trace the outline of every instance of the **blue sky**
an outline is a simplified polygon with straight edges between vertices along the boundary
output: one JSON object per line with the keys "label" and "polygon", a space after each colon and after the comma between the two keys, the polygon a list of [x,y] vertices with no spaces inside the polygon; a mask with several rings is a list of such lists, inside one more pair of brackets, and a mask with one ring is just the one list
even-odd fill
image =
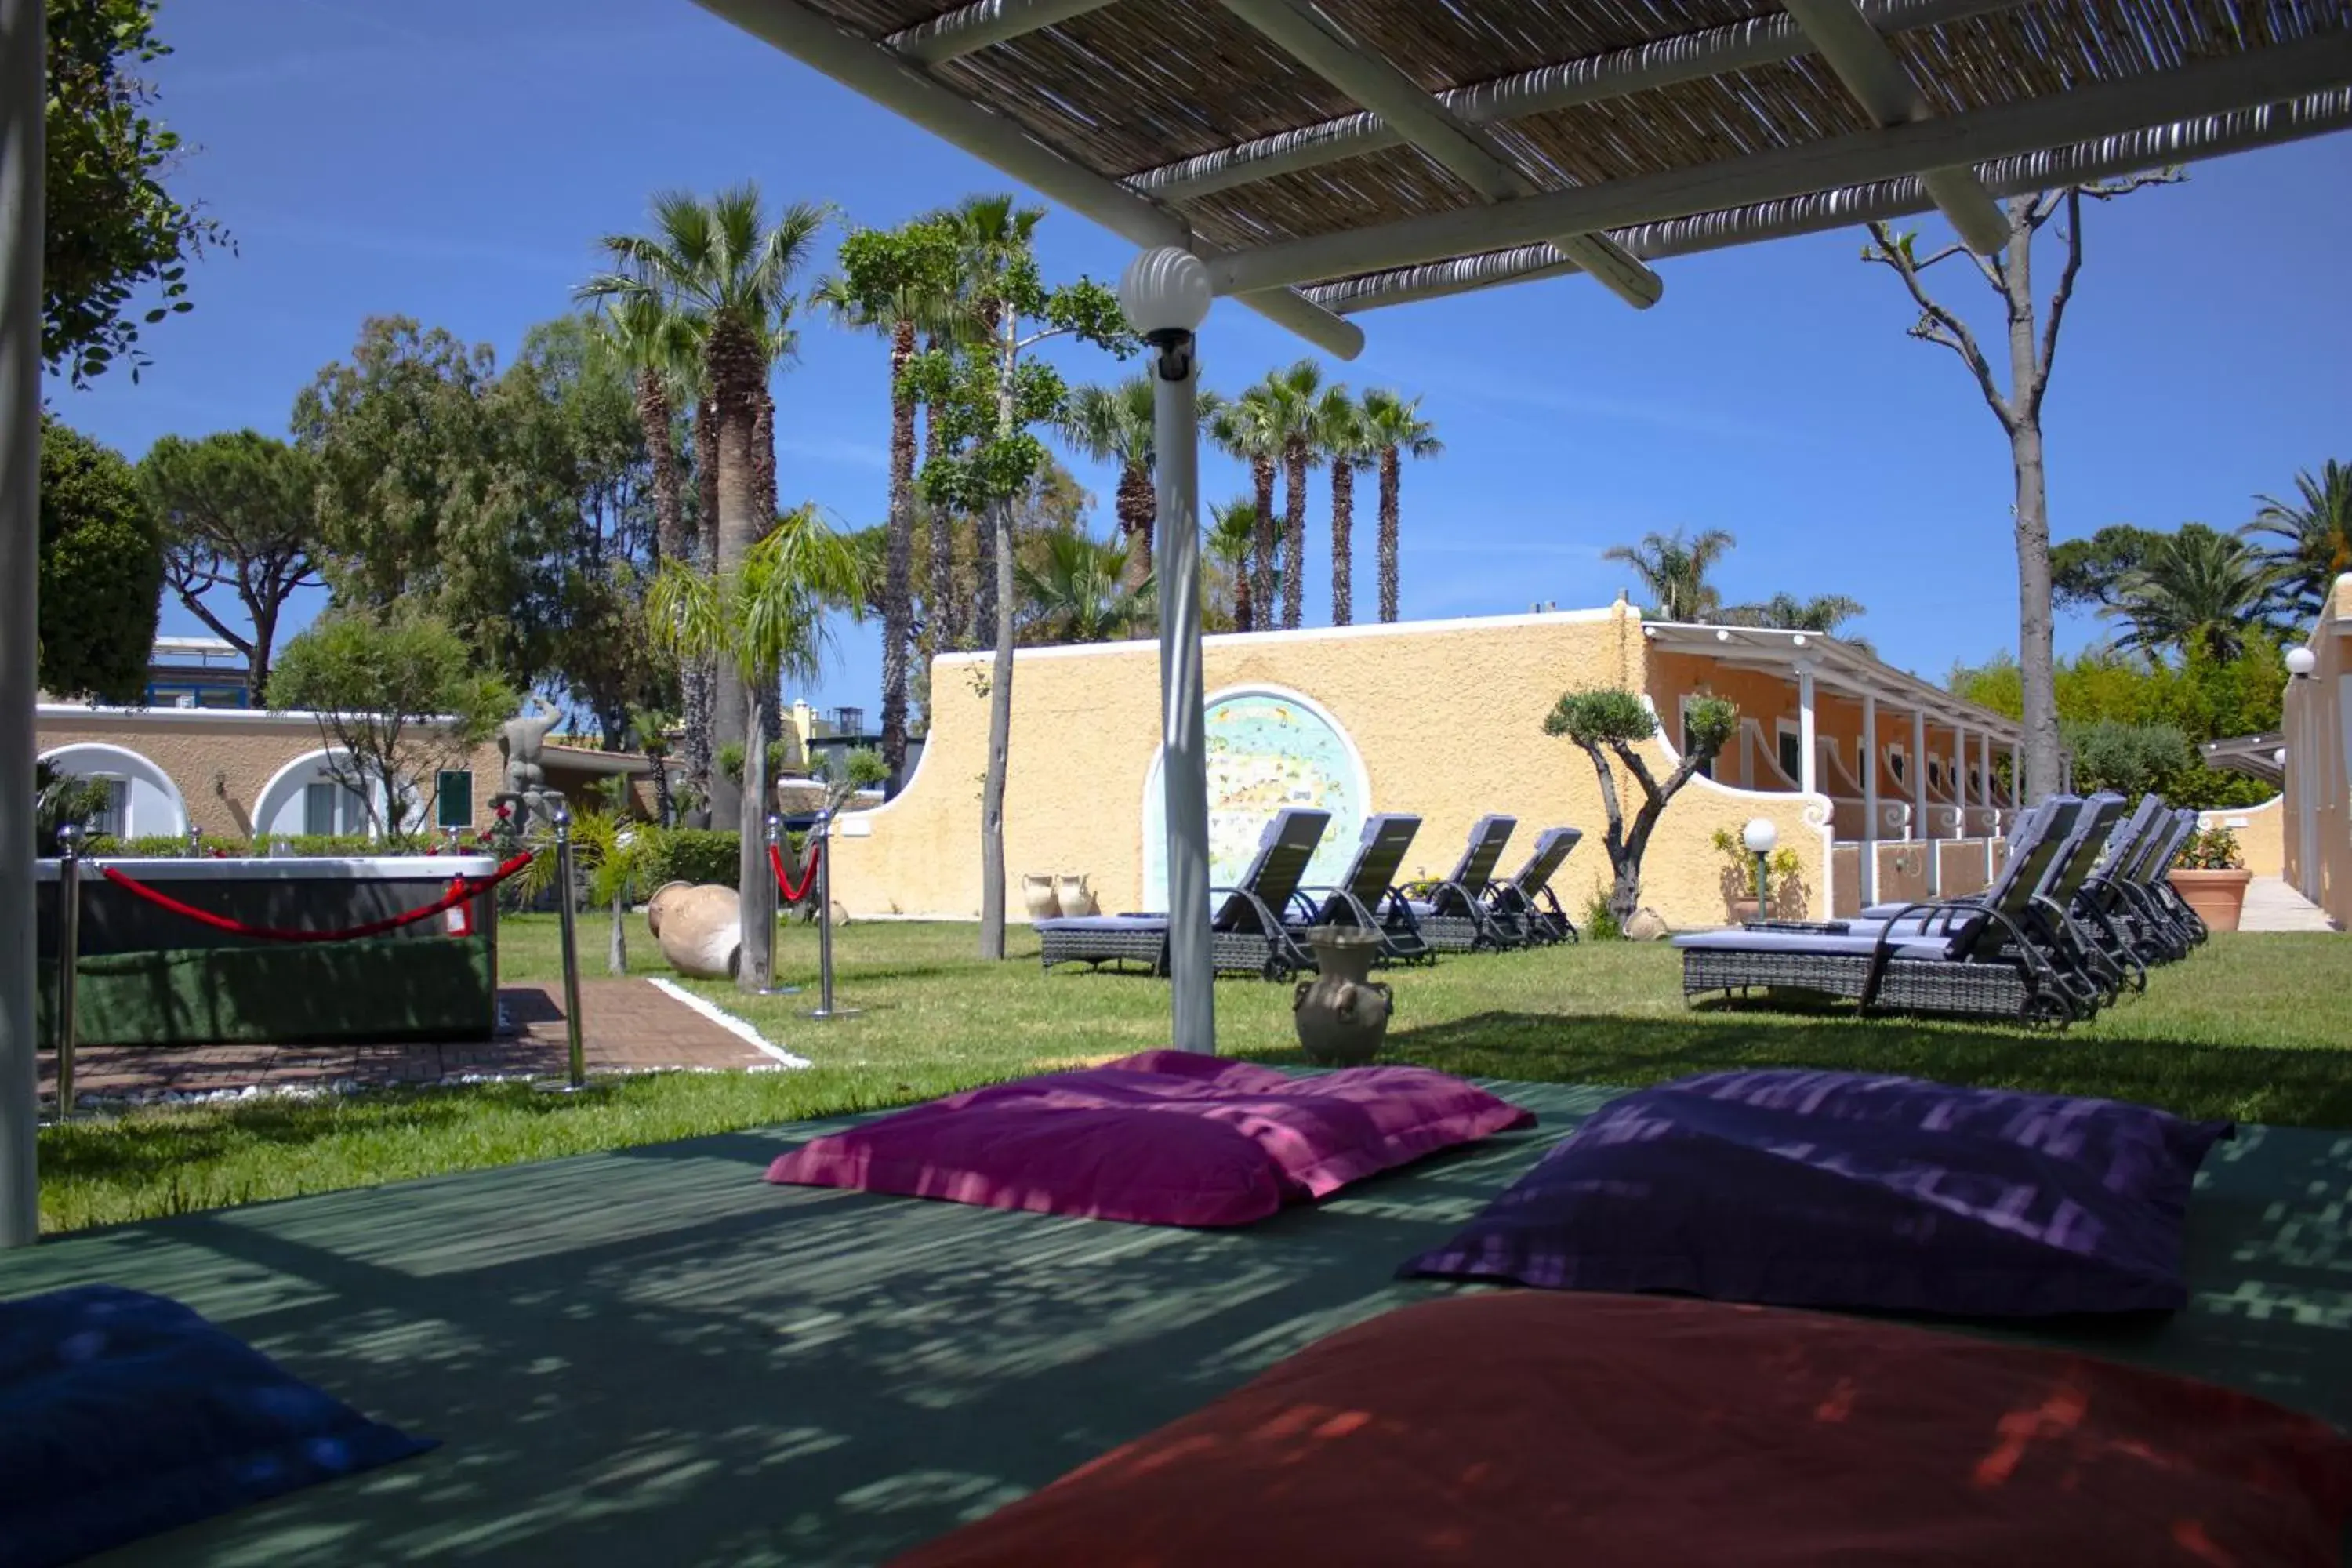
{"label": "blue sky", "polygon": [[[158,68],[166,119],[198,148],[175,182],[234,231],[237,248],[194,269],[196,311],[150,331],[154,364],[136,386],[118,373],[89,392],[50,388],[62,416],[136,457],[158,436],[249,426],[282,436],[296,391],[349,349],[365,315],[407,313],[510,356],[527,325],[562,311],[601,233],[638,226],[650,191],[757,179],[774,199],[833,200],[857,224],[889,224],[1004,179],[681,0],[414,0],[399,8],[270,0],[205,5],[166,0],[160,26],[179,52]],[[1739,539],[1720,579],[1731,598],[1842,591],[1869,606],[1860,631],[1893,662],[1930,675],[2015,641],[2007,444],[1957,358],[1903,335],[1914,314],[1892,273],[1859,263],[1859,230],[1660,263],[1665,299],[1643,313],[1575,279],[1369,314],[1365,355],[1333,374],[1420,395],[1448,450],[1406,473],[1402,607],[1412,619],[1605,603],[1627,579],[1600,552],[1654,529],[1723,527]],[[2352,138],[2336,137],[2196,166],[2187,183],[2091,209],[2085,265],[2046,408],[2053,529],[2062,538],[2113,523],[2242,522],[2256,492],[2287,493],[2296,469],[2352,453],[2352,327],[2340,272],[2352,236]],[[781,492],[864,525],[883,510],[887,377],[877,342],[814,325],[799,365],[777,383]],[[1208,384],[1231,390],[1309,350],[1248,312],[1221,302],[1202,337]],[[1075,216],[1057,212],[1041,230],[1048,275],[1115,279],[1132,249]],[[879,657],[871,630],[846,626],[815,700],[875,705]],[[1939,270],[1945,295],[1997,340],[1993,295],[1962,262]],[[1211,458],[1205,499],[1245,491],[1244,471]],[[1076,462],[1107,531],[1111,475]],[[1368,549],[1359,549],[1358,616],[1373,614]],[[1315,485],[1310,553],[1322,551],[1328,502]],[[1309,576],[1309,620],[1328,617],[1328,584]],[[1095,355],[1066,363],[1078,378],[1114,374]],[[2063,626],[2069,647],[2097,636],[2095,622]],[[166,631],[201,629],[171,602]]]}

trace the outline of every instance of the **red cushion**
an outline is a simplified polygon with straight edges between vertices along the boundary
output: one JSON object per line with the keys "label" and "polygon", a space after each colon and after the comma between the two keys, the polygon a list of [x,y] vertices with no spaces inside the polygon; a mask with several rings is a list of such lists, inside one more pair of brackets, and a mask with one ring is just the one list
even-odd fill
{"label": "red cushion", "polygon": [[1445,1300],[1391,1313],[1311,1346],[1237,1391],[984,1520],[896,1560],[899,1568],[1176,1568],[1180,1565],[1509,1563],[1817,1565],[1821,1564],[2335,1567],[2352,1482],[2352,1445],[2322,1423],[2242,1393],[2091,1358],[1882,1322],[1678,1299],[1514,1292]]}
{"label": "red cushion", "polygon": [[773,1162],[770,1182],[831,1186],[1139,1223],[1205,1226],[1247,1224],[1298,1199],[1320,1197],[1351,1182],[1436,1151],[1535,1120],[1531,1114],[1460,1079],[1418,1068],[1367,1068],[1302,1077],[1195,1053],[1159,1049],[1101,1066],[964,1091],[814,1141]]}

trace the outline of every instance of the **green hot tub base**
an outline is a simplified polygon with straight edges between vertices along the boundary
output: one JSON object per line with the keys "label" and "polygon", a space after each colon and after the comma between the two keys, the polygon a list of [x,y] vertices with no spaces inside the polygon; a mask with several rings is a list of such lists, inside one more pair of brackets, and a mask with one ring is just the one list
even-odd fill
{"label": "green hot tub base", "polygon": [[[84,1046],[183,1046],[227,1043],[305,1044],[352,1041],[388,1042],[486,1039],[496,1032],[495,957],[488,939],[478,937],[383,938],[320,944],[156,950],[83,956],[77,969],[78,1041]],[[44,967],[37,1005],[40,1040],[54,1041],[56,975]]]}

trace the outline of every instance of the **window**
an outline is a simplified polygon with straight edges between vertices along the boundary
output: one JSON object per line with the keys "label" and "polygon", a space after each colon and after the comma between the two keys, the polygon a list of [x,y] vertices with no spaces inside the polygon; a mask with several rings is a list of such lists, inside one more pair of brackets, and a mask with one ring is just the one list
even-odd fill
{"label": "window", "polygon": [[[1697,746],[1688,710],[1693,698],[1685,697],[1680,705],[1681,721],[1681,752],[1686,757],[1692,754]],[[1700,774],[1711,778],[1715,776],[1715,759],[1711,758],[1696,770]]]}
{"label": "window", "polygon": [[86,779],[93,808],[84,826],[85,834],[92,836],[103,835],[118,838],[127,837],[129,830],[129,782],[121,777],[100,775]]}
{"label": "window", "polygon": [[324,837],[363,834],[368,830],[364,805],[355,793],[344,785],[328,779],[311,782],[305,787],[303,808],[303,832],[308,836]]}
{"label": "window", "polygon": [[1906,758],[1904,751],[1898,747],[1888,748],[1887,760],[1889,769],[1895,780],[1900,783],[1906,782]]}
{"label": "window", "polygon": [[1801,735],[1795,728],[1784,727],[1778,731],[1778,759],[1781,772],[1793,781],[1801,781],[1803,774],[1802,749]]}

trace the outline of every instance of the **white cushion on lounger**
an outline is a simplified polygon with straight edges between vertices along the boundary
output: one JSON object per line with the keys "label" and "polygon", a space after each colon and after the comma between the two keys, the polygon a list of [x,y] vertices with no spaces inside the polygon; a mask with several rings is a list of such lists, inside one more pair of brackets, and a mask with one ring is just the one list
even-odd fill
{"label": "white cushion on lounger", "polygon": [[1092,931],[1128,932],[1150,929],[1155,925],[1164,927],[1167,922],[1166,916],[1160,914],[1128,914],[1079,917],[1060,917],[1034,921],[1034,928],[1040,931]]}
{"label": "white cushion on lounger", "polygon": [[[1875,933],[1841,934],[1824,932],[1733,930],[1683,934],[1673,939],[1675,948],[1724,952],[1751,952],[1760,953],[1811,953],[1827,957],[1868,956],[1878,951],[1879,938]],[[1893,953],[1898,958],[1942,961],[1951,958],[1955,942],[1949,939],[1917,936],[1897,942]]]}

